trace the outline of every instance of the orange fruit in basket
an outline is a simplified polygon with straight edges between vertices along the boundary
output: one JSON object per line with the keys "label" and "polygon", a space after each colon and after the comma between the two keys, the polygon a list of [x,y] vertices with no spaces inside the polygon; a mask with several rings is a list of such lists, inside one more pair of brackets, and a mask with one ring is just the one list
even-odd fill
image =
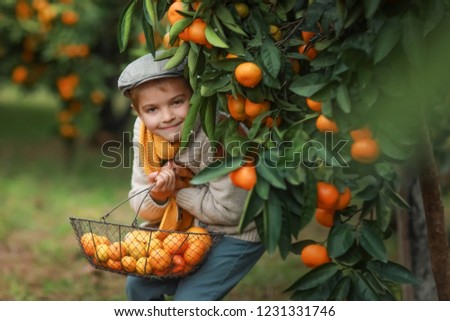
{"label": "orange fruit in basket", "polygon": [[108,257],[113,260],[119,260],[127,254],[126,247],[126,245],[122,242],[115,242],[111,244],[110,244],[107,251]]}
{"label": "orange fruit in basket", "polygon": [[163,242],[161,240],[157,239],[152,239],[148,245],[147,243],[147,255],[149,254],[151,250],[162,248],[163,248]]}
{"label": "orange fruit in basket", "polygon": [[122,265],[123,269],[127,272],[134,272],[136,268],[136,260],[134,257],[130,256],[124,256],[121,260]]}
{"label": "orange fruit in basket", "polygon": [[188,246],[184,253],[183,252],[183,257],[187,264],[191,265],[195,265],[199,263],[207,252],[208,250],[207,244],[203,243],[200,239],[194,239],[192,242],[190,241]]}
{"label": "orange fruit in basket", "polygon": [[95,247],[95,257],[96,257],[98,261],[105,262],[109,259],[108,254],[109,245],[107,244],[100,244],[96,246]]}
{"label": "orange fruit in basket", "polygon": [[163,248],[172,255],[177,254],[179,254],[185,251],[188,245],[188,236],[187,234],[179,233],[171,233],[164,239],[163,244]]}
{"label": "orange fruit in basket", "polygon": [[80,241],[81,244],[85,253],[90,256],[93,256],[95,253],[95,244],[98,244],[98,237],[96,234],[92,233],[86,233],[81,236]]}
{"label": "orange fruit in basket", "polygon": [[146,275],[151,274],[153,269],[152,268],[149,258],[145,257],[140,257],[136,262],[136,272],[141,275]]}
{"label": "orange fruit in basket", "polygon": [[172,260],[172,264],[173,266],[171,272],[174,273],[180,273],[184,272],[186,266],[186,262],[182,256],[180,255],[174,255]]}
{"label": "orange fruit in basket", "polygon": [[107,238],[109,237],[103,236],[98,236],[97,239],[98,244],[103,244],[110,245],[111,243],[109,239]]}
{"label": "orange fruit in basket", "polygon": [[107,264],[106,262],[107,267],[113,270],[120,271],[122,270],[122,264],[120,260],[116,260],[108,259]]}
{"label": "orange fruit in basket", "polygon": [[131,242],[136,241],[146,243],[148,243],[151,237],[150,232],[142,230],[133,230],[125,235],[124,240],[124,242]]}
{"label": "orange fruit in basket", "polygon": [[188,234],[188,242],[192,244],[195,240],[199,240],[209,251],[209,249],[212,244],[212,240],[211,236],[207,230],[201,227],[195,226],[193,226],[186,231],[190,234]]}
{"label": "orange fruit in basket", "polygon": [[127,246],[127,251],[128,255],[134,257],[136,260],[139,259],[139,258],[147,255],[147,245],[143,243],[135,241],[130,243]]}
{"label": "orange fruit in basket", "polygon": [[151,250],[149,254],[149,258],[151,265],[153,269],[158,271],[162,271],[166,269],[171,265],[172,259],[171,255],[165,250],[161,248],[162,249],[157,249]]}

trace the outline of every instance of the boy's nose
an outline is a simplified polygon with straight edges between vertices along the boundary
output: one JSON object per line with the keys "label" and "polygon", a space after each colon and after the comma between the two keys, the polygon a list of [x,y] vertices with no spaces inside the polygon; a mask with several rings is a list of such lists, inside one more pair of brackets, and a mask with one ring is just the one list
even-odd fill
{"label": "boy's nose", "polygon": [[163,121],[166,122],[173,120],[174,116],[174,115],[170,109],[168,108],[169,109],[165,109],[163,113]]}

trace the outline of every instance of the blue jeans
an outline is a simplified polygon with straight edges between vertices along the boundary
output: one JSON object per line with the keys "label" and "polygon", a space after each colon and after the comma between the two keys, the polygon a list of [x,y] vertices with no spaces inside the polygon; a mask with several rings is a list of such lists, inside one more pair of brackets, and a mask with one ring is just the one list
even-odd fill
{"label": "blue jeans", "polygon": [[244,241],[229,237],[222,237],[214,246],[205,260],[200,267],[190,275],[184,278],[163,280],[128,276],[126,284],[126,293],[129,300],[143,301],[144,300],[164,300],[164,295],[173,296],[173,299],[179,301],[211,301],[220,300],[233,289],[233,288],[251,269],[263,254],[265,250],[264,246],[260,243],[255,243]]}

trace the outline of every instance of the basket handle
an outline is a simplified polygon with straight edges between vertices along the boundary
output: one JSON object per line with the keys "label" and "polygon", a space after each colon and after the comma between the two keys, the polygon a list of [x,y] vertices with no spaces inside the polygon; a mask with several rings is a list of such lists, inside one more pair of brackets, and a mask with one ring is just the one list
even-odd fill
{"label": "basket handle", "polygon": [[109,216],[113,212],[122,205],[127,202],[134,197],[141,194],[145,192],[147,192],[145,196],[143,198],[139,206],[135,216],[133,220],[132,225],[133,227],[137,227],[137,218],[145,199],[149,194],[149,193],[153,188],[156,184],[151,184],[151,185],[141,190],[125,199],[101,217],[101,220],[106,223],[106,220]]}

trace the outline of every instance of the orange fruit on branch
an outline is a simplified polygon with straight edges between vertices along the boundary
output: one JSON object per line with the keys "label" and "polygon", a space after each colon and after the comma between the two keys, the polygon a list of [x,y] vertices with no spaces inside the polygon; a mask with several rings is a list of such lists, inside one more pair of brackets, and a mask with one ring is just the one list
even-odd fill
{"label": "orange fruit on branch", "polygon": [[246,119],[247,117],[246,113],[245,112],[245,99],[243,96],[239,95],[235,99],[231,94],[230,96],[229,94],[227,103],[229,114],[230,112],[231,117],[238,121],[242,121]]}
{"label": "orange fruit on branch", "polygon": [[356,141],[352,144],[350,153],[351,153],[352,158],[361,163],[366,163],[366,164],[375,162],[379,158],[380,152],[378,144],[374,139],[365,138]]}
{"label": "orange fruit on branch", "polygon": [[301,260],[306,266],[310,268],[314,268],[324,264],[327,263],[331,262],[331,258],[328,256],[328,252],[325,246],[318,244],[311,244],[304,247],[301,253]]}
{"label": "orange fruit on branch", "polygon": [[185,17],[178,12],[176,11],[186,11],[187,7],[183,2],[175,2],[170,5],[170,6],[167,13],[167,17],[170,24],[171,25],[175,24],[178,21],[184,18]]}
{"label": "orange fruit on branch", "polygon": [[269,101],[265,101],[258,103],[257,103],[250,101],[252,100],[246,99],[244,109],[245,107],[245,113],[248,117],[253,118],[254,118],[261,114],[270,110],[270,103]]}
{"label": "orange fruit on branch", "polygon": [[245,62],[238,65],[234,70],[234,74],[238,83],[246,87],[252,88],[258,85],[262,80],[263,76],[261,68],[256,64],[252,62]]}
{"label": "orange fruit on branch", "polygon": [[312,110],[316,112],[321,112],[322,108],[322,103],[317,101],[315,101],[308,97],[307,99],[306,97],[306,103],[308,107]]}
{"label": "orange fruit on branch", "polygon": [[366,127],[362,127],[364,128],[357,129],[350,131],[350,135],[353,140],[355,141],[363,139],[372,139],[373,137],[372,133],[370,129]]}
{"label": "orange fruit on branch", "polygon": [[307,43],[310,42],[311,38],[313,38],[316,34],[316,32],[306,31],[302,31],[301,34],[302,34],[302,38],[306,44]]}
{"label": "orange fruit on branch", "polygon": [[207,25],[205,21],[199,18],[196,18],[192,23],[187,29],[188,29],[187,35],[188,35],[189,40],[197,44],[204,45],[205,45],[209,44],[206,38],[205,32]]}
{"label": "orange fruit on branch", "polygon": [[236,186],[246,190],[250,190],[255,186],[257,181],[257,177],[256,168],[251,164],[247,164],[229,173],[229,176],[233,184]]}
{"label": "orange fruit on branch", "polygon": [[323,115],[319,115],[316,121],[316,126],[319,131],[323,133],[325,132],[329,132],[336,133],[339,131],[338,127],[335,121],[332,120]]}
{"label": "orange fruit on branch", "polygon": [[298,50],[300,54],[302,54],[306,55],[309,59],[310,60],[312,60],[316,58],[318,54],[318,52],[313,46],[309,46],[306,44],[299,46],[299,48]]}
{"label": "orange fruit on branch", "polygon": [[329,228],[333,226],[334,224],[334,219],[335,211],[333,210],[328,210],[320,208],[316,208],[315,215],[316,222],[323,226]]}
{"label": "orange fruit on branch", "polygon": [[339,192],[337,188],[333,185],[329,183],[321,181],[323,182],[317,182],[317,207],[322,209],[329,210],[334,210],[338,204],[339,200]]}
{"label": "orange fruit on branch", "polygon": [[351,190],[347,187],[346,187],[343,192],[339,194],[339,198],[338,203],[336,207],[337,210],[342,210],[346,208],[349,204],[351,200]]}

